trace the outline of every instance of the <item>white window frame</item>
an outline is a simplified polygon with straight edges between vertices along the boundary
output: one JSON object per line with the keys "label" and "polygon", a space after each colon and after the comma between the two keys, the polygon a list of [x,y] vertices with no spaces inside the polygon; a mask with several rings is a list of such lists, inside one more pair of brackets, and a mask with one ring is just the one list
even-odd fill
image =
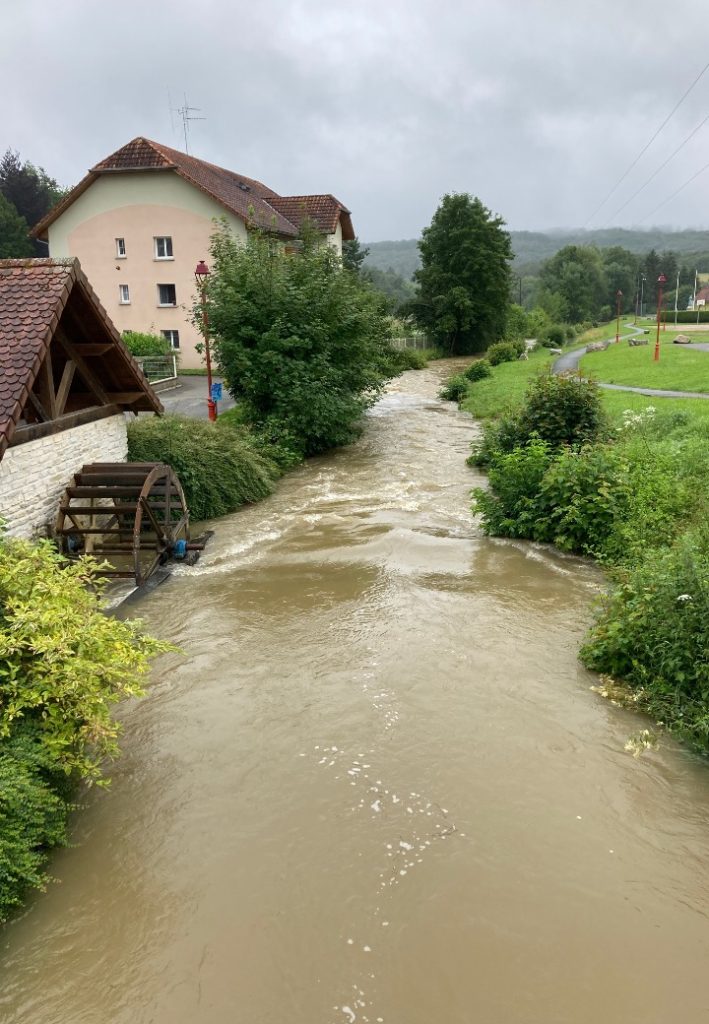
{"label": "white window frame", "polygon": [[117,237],[115,240],[116,250],[116,259],[125,259],[127,254],[126,253],[126,249],[125,238],[121,238]]}
{"label": "white window frame", "polygon": [[[174,283],[158,283],[157,287],[158,291],[158,306],[161,308],[174,308],[177,306],[176,291],[176,287]],[[161,294],[160,289],[170,287],[173,289],[175,296],[175,301],[173,302],[165,303],[161,301]]]}
{"label": "white window frame", "polygon": [[123,283],[119,285],[119,304],[123,305],[127,305],[131,304],[130,291],[129,285]]}
{"label": "white window frame", "polygon": [[[174,259],[173,251],[172,236],[154,236],[154,259],[158,261],[169,261]],[[159,251],[159,243],[163,243],[163,248],[166,252],[169,247],[169,254],[160,255]]]}
{"label": "white window frame", "polygon": [[[179,351],[180,347],[179,329],[163,329],[161,332],[164,338],[170,342],[171,349],[174,351]],[[175,336],[177,340],[175,344]]]}

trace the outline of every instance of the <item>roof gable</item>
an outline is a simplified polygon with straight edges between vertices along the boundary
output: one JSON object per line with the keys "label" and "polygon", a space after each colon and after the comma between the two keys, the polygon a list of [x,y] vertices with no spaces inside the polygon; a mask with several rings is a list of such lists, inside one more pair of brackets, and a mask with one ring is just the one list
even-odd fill
{"label": "roof gable", "polygon": [[[93,292],[76,259],[63,260],[39,259],[35,260],[0,260],[0,459],[10,443],[22,416],[61,415],[74,380],[85,392],[84,407],[111,404],[135,411],[142,410],[162,413],[162,405]],[[50,409],[44,409],[35,391],[42,370],[51,393]],[[57,414],[55,387],[61,394],[62,407]],[[53,377],[53,362],[62,380],[57,384]]]}
{"label": "roof gable", "polygon": [[303,209],[325,234],[332,234],[336,229],[338,221],[342,215],[343,238],[354,238],[349,211],[331,195],[281,197],[261,182],[142,137],[137,137],[92,167],[88,173],[32,230],[33,237],[46,237],[48,227],[101,175],[136,172],[168,172],[175,173],[213,199],[226,210],[246,223],[287,238],[297,236],[300,224],[304,218]]}

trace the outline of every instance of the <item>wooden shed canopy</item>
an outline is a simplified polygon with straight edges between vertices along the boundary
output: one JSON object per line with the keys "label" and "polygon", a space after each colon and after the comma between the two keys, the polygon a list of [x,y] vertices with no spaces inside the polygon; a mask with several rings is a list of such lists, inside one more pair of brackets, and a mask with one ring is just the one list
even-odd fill
{"label": "wooden shed canopy", "polygon": [[14,445],[127,410],[163,413],[162,405],[89,284],[77,259],[0,260],[0,460],[9,445]]}

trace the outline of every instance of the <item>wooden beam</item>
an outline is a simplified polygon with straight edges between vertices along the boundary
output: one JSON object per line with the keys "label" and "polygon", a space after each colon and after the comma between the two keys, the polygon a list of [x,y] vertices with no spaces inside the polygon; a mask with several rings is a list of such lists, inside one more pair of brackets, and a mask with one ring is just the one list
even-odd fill
{"label": "wooden beam", "polygon": [[61,416],[64,412],[69,392],[73,379],[76,368],[74,360],[68,359],[65,365],[56,395],[56,407],[55,416]]}
{"label": "wooden beam", "polygon": [[118,405],[109,405],[105,406],[98,406],[63,415],[54,420],[16,428],[9,445],[11,447],[57,433],[78,426],[122,413],[122,408]]}
{"label": "wooden beam", "polygon": [[55,338],[67,355],[75,364],[81,376],[101,402],[107,405],[111,403],[100,379],[88,365],[81,354],[80,346],[72,344],[61,325],[56,328]]}
{"label": "wooden beam", "polygon": [[81,354],[87,357],[101,356],[112,350],[115,346],[110,343],[83,343],[78,346]]}
{"label": "wooden beam", "polygon": [[48,411],[50,419],[54,419],[57,415],[56,404],[56,399],[51,358],[51,354],[48,352],[40,368],[35,385],[39,393],[40,398],[43,405]]}
{"label": "wooden beam", "polygon": [[34,409],[34,410],[40,421],[45,422],[52,420],[51,418],[43,406],[43,405],[38,396],[33,391],[29,391],[29,400]]}
{"label": "wooden beam", "polygon": [[145,397],[145,392],[141,391],[131,391],[127,392],[109,392],[108,397],[111,402],[115,404],[125,405],[129,405]]}

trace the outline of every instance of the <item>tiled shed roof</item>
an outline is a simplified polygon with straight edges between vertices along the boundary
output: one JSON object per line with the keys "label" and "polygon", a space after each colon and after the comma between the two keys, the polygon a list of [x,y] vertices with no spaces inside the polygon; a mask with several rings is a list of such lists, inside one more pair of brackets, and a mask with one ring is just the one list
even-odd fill
{"label": "tiled shed roof", "polygon": [[343,238],[354,237],[348,210],[331,195],[281,197],[261,182],[139,136],[95,165],[75,188],[34,227],[32,234],[36,237],[46,237],[47,228],[101,175],[113,173],[143,171],[176,173],[186,181],[199,189],[242,220],[286,237],[295,237],[303,217],[303,206],[324,233],[334,233],[340,214],[343,214]]}
{"label": "tiled shed roof", "polygon": [[22,414],[31,390],[60,320],[74,289],[79,288],[93,308],[101,328],[100,340],[112,343],[109,360],[112,372],[124,390],[142,390],[145,397],[138,402],[131,404],[130,408],[162,412],[162,405],[129,352],[89,284],[76,258],[64,260],[44,259],[0,260],[0,459],[4,454]]}

